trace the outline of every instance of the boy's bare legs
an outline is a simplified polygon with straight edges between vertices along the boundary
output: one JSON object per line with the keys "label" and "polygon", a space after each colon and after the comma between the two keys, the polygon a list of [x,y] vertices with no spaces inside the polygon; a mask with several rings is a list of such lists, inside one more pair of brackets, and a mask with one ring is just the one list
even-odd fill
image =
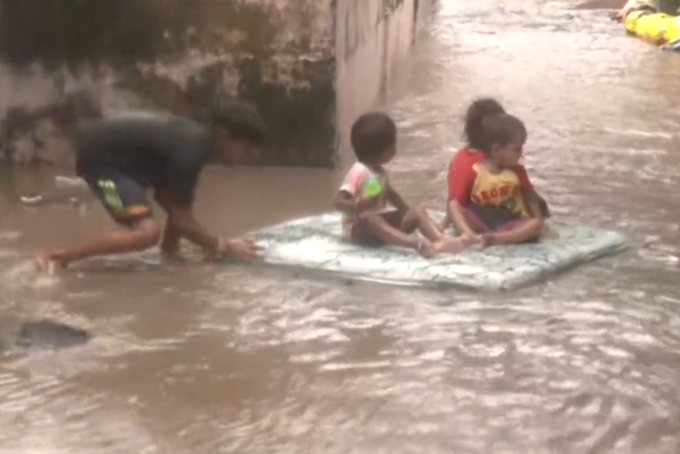
{"label": "boy's bare legs", "polygon": [[418,228],[422,235],[434,244],[435,252],[445,252],[454,253],[462,251],[466,245],[465,241],[459,237],[453,237],[446,235],[440,227],[429,216],[424,206],[419,206],[408,211],[404,216],[401,222],[401,230],[405,232],[412,232]]}
{"label": "boy's bare legs", "polygon": [[408,248],[414,249],[424,257],[428,258],[432,256],[437,252],[432,242],[428,240],[424,241],[413,235],[407,234],[390,224],[383,214],[375,213],[362,214],[362,219],[366,222],[371,233],[372,234],[386,243],[392,244]]}
{"label": "boy's bare legs", "polygon": [[485,233],[481,235],[481,243],[482,247],[485,247],[493,245],[499,245],[518,244],[534,238],[537,238],[541,236],[543,232],[544,224],[543,220],[538,218],[531,218],[523,222],[514,229],[506,231],[489,233]]}
{"label": "boy's bare legs", "polygon": [[452,226],[452,223],[449,217],[448,213],[447,213],[439,226],[439,229],[443,232],[445,232],[448,228]]}

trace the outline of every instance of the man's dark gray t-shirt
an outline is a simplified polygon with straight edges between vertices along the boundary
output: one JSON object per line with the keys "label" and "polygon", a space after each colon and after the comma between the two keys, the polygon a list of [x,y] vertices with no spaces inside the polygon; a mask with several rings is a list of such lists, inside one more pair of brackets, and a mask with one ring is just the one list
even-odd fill
{"label": "man's dark gray t-shirt", "polygon": [[212,148],[212,136],[209,128],[197,122],[185,118],[170,116],[158,116],[151,114],[131,114],[115,118],[103,120],[83,126],[76,135],[76,168],[78,175],[88,180],[110,172],[133,180],[143,187],[164,190],[176,203],[191,204],[200,172],[206,164]]}

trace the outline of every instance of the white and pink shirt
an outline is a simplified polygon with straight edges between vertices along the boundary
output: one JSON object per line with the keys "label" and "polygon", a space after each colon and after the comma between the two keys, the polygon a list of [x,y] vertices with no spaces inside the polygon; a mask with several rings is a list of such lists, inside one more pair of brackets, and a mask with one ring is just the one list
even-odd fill
{"label": "white and pink shirt", "polygon": [[[376,171],[357,161],[349,170],[339,190],[349,193],[354,199],[362,197],[362,191],[372,182],[377,179],[381,187],[387,187],[388,181],[386,172],[382,171]],[[344,212],[342,218],[343,235],[348,238],[353,224],[356,220],[354,213],[350,213]],[[387,198],[387,191],[383,191],[379,196],[379,200],[377,205],[369,210],[372,212],[382,212],[386,210],[388,201]]]}

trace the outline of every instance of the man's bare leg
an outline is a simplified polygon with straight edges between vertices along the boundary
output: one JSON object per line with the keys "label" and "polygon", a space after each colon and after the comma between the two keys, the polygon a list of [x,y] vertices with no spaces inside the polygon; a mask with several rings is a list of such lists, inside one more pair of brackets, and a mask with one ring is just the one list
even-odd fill
{"label": "man's bare leg", "polygon": [[36,266],[41,270],[48,270],[51,261],[64,268],[72,263],[89,257],[123,253],[145,250],[156,245],[160,237],[160,229],[157,223],[150,217],[139,221],[126,232],[111,233],[101,238],[82,245],[63,249],[47,249],[36,254],[35,259]]}

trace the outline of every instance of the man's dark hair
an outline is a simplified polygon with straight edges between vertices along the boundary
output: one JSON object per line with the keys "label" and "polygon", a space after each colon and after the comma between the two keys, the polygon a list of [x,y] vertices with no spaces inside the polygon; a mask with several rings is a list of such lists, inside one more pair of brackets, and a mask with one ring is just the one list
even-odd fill
{"label": "man's dark hair", "polygon": [[238,102],[232,101],[221,101],[212,106],[204,113],[203,118],[207,119],[210,124],[224,128],[228,130],[230,134],[236,138],[248,140],[258,145],[262,144],[265,140],[268,133],[268,129],[262,118],[255,109]]}
{"label": "man's dark hair", "polygon": [[362,115],[355,121],[351,129],[351,144],[358,161],[367,164],[374,164],[386,150],[396,144],[397,136],[397,128],[395,123],[385,112],[370,112]]}

